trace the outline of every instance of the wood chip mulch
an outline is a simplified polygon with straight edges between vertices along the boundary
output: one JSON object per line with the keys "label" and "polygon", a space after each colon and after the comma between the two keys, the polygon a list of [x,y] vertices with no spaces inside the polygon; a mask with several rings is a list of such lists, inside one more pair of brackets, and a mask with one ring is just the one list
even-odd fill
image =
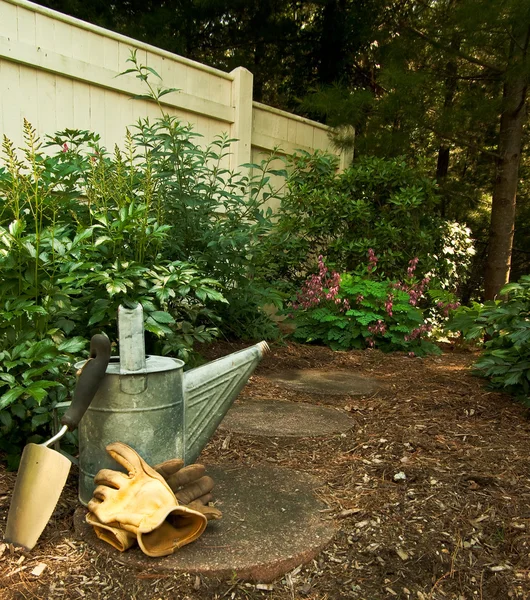
{"label": "wood chip mulch", "polygon": [[[328,600],[347,598],[359,600],[491,600],[530,599],[530,422],[528,410],[501,393],[491,391],[469,371],[476,353],[449,351],[438,357],[411,358],[404,354],[383,354],[378,351],[333,352],[327,348],[289,344],[275,346],[262,362],[238,399],[277,399],[328,405],[351,415],[353,426],[350,432],[319,438],[262,438],[218,432],[200,457],[206,463],[284,466],[318,476],[323,484],[316,492],[324,505],[320,518],[336,520],[341,529],[333,542],[310,564],[297,568],[272,584],[214,580],[193,575],[157,574],[147,563],[144,572],[127,569],[77,539],[71,521],[76,505],[76,473],[74,468],[54,515],[34,551],[27,553],[0,542],[0,599],[189,599],[254,598]],[[269,377],[275,371],[290,368],[340,369],[379,381],[379,390],[369,397],[310,395],[273,384]],[[0,535],[3,531],[15,475],[0,468]],[[210,347],[205,355],[210,360],[245,347],[224,342]]]}

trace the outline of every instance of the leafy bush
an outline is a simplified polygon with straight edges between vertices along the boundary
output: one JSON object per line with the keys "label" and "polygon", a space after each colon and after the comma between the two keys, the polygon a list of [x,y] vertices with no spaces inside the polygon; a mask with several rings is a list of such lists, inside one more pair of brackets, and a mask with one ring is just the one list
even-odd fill
{"label": "leafy bush", "polygon": [[203,150],[193,143],[194,135],[189,125],[185,126],[172,117],[165,115],[153,125],[146,121],[137,122],[137,132],[131,137],[136,147],[148,151],[150,175],[155,187],[152,196],[158,201],[157,210],[164,222],[172,225],[161,248],[163,255],[193,263],[208,277],[220,283],[227,301],[223,307],[217,307],[218,325],[224,335],[248,338],[274,337],[278,333],[274,325],[262,312],[260,307],[265,303],[277,301],[277,294],[268,286],[253,277],[255,255],[262,252],[261,240],[269,231],[272,226],[270,209],[266,211],[261,206],[272,194],[269,184],[272,156],[258,164],[243,165],[252,170],[252,177],[231,172],[223,166],[233,140],[221,136]]}
{"label": "leafy bush", "polygon": [[[196,145],[193,129],[164,114],[152,123],[140,119],[132,133],[127,132],[124,148],[110,153],[100,145],[98,135],[85,131],[67,130],[48,137],[47,154],[31,125],[25,122],[25,146],[20,152],[4,137],[4,166],[0,168],[0,267],[3,276],[0,286],[0,400],[0,448],[14,458],[31,434],[34,442],[49,434],[52,406],[66,399],[73,385],[72,363],[87,346],[89,337],[100,330],[116,341],[118,305],[144,305],[148,351],[176,355],[189,363],[195,343],[213,339],[226,319],[226,331],[249,330],[245,324],[256,323],[273,336],[270,319],[253,319],[265,297],[277,298],[271,290],[251,279],[250,265],[260,237],[268,229],[269,217],[261,208],[268,195],[268,161],[253,166],[252,178],[223,169],[231,141],[222,135],[206,148]],[[223,291],[231,299],[245,298],[245,303],[234,302],[231,310]],[[262,332],[255,326],[251,333],[257,336]]]}
{"label": "leafy bush", "polygon": [[[91,335],[101,330],[116,340],[116,317],[118,304],[133,305],[140,300],[146,313],[146,329],[153,334],[153,341],[164,337],[162,350],[187,359],[195,341],[208,341],[218,330],[210,325],[215,318],[205,302],[224,302],[217,281],[203,276],[190,264],[163,258],[161,251],[170,227],[159,225],[146,201],[146,194],[137,192],[130,183],[138,174],[132,162],[123,159],[118,150],[111,160],[101,149],[93,161],[97,138],[82,132],[65,132],[70,144],[78,143],[73,151],[60,135],[60,149],[55,155],[45,156],[34,130],[26,123],[24,152],[19,156],[10,141],[4,138],[5,165],[0,171],[0,339],[0,406],[1,448],[13,458],[29,437],[36,442],[49,430],[52,405],[66,399],[74,381],[70,366],[86,346]],[[90,142],[88,157],[81,152],[81,142]]]}
{"label": "leafy bush", "polygon": [[424,321],[424,316],[417,304],[426,287],[426,280],[416,282],[411,279],[417,262],[413,259],[409,270],[408,282],[396,281],[378,281],[370,278],[377,261],[375,254],[370,250],[368,273],[339,275],[336,271],[329,271],[319,255],[319,272],[306,280],[292,308],[295,327],[294,337],[306,343],[321,342],[336,350],[347,350],[353,348],[377,347],[384,351],[402,350],[420,356],[429,353],[439,353],[439,347],[425,339],[432,327]]}
{"label": "leafy bush", "polygon": [[479,360],[473,365],[477,374],[489,378],[493,387],[504,389],[530,405],[530,275],[522,276],[518,283],[510,283],[503,288],[500,294],[505,299],[489,301],[482,305],[477,303],[470,307],[462,307],[457,310],[448,325],[448,330],[461,332],[465,340],[484,341],[484,349]]}
{"label": "leafy bush", "polygon": [[[205,147],[199,146],[200,136],[193,128],[164,113],[161,106],[161,117],[152,123],[147,120],[137,121],[131,139],[141,159],[143,177],[152,182],[151,196],[157,208],[157,221],[172,225],[161,251],[169,258],[194,263],[204,275],[221,283],[227,303],[215,307],[216,323],[225,336],[244,338],[269,338],[278,336],[278,330],[260,308],[267,303],[277,304],[281,302],[277,293],[261,278],[255,276],[256,255],[262,255],[263,239],[273,226],[271,209],[264,210],[263,204],[276,194],[269,184],[270,176],[281,174],[270,166],[276,158],[273,154],[259,163],[240,165],[252,175],[231,171],[226,166],[232,141],[224,134]],[[158,101],[161,95],[174,91],[162,88],[155,89],[150,80],[154,77],[160,79],[155,71],[139,64],[134,51],[128,61],[132,65],[129,70],[147,85],[149,93],[144,97]]]}
{"label": "leafy bush", "polygon": [[380,261],[379,268],[389,279],[397,279],[413,257],[418,257],[432,278],[438,279],[448,287],[455,288],[465,276],[472,246],[468,231],[457,224],[449,224],[434,215],[438,199],[435,183],[409,167],[401,160],[370,157],[359,160],[341,174],[336,174],[337,158],[317,152],[296,154],[289,162],[288,191],[282,200],[275,231],[268,237],[264,249],[266,254],[262,269],[271,279],[300,280],[313,270],[319,253],[325,253],[329,261],[341,272],[356,270],[362,265],[370,248],[384,248],[385,252]]}

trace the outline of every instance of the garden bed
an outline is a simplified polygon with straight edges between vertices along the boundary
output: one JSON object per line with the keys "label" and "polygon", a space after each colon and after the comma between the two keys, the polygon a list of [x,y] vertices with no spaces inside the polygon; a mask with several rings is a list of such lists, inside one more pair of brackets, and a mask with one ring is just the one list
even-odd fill
{"label": "garden bed", "polygon": [[[503,394],[490,391],[467,369],[476,357],[473,353],[449,351],[440,356],[420,359],[401,354],[383,354],[378,351],[331,352],[328,348],[291,344],[276,347],[266,356],[238,400],[280,400],[324,405],[348,412],[355,424],[351,431],[317,438],[277,438],[218,432],[200,457],[206,464],[255,466],[262,464],[282,466],[315,475],[325,482],[317,494],[327,507],[321,516],[339,523],[340,534],[315,560],[268,585],[128,569],[75,538],[71,519],[76,506],[76,473],[74,468],[53,519],[35,549],[26,555],[0,543],[0,599],[15,598],[211,599],[218,598],[331,599],[340,598],[375,600],[392,598],[421,600],[456,599],[505,600],[509,598],[530,598],[530,424],[526,409]],[[270,374],[288,368],[341,369],[378,380],[380,387],[369,397],[312,395],[271,383]],[[0,527],[3,531],[15,474],[0,470]],[[227,354],[244,346],[220,342],[208,349],[208,359]]]}

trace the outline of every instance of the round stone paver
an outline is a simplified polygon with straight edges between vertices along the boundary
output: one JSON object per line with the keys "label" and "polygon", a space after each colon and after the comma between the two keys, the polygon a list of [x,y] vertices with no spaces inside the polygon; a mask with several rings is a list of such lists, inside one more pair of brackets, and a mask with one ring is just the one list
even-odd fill
{"label": "round stone paver", "polygon": [[327,407],[286,401],[264,400],[246,400],[240,403],[233,405],[221,423],[218,429],[243,434],[271,437],[317,437],[340,433],[350,430],[354,425],[353,419],[346,413]]}
{"label": "round stone paver", "polygon": [[266,377],[273,382],[294,390],[309,393],[323,395],[345,395],[364,396],[373,394],[379,389],[380,383],[376,380],[372,378],[362,377],[351,373],[345,370],[294,369],[277,371]]}
{"label": "round stone paver", "polygon": [[137,546],[121,553],[96,537],[91,527],[85,522],[86,508],[80,507],[75,511],[74,522],[76,533],[90,545],[109,554],[119,563],[133,567],[157,572],[192,573],[260,582],[270,582],[296,567],[311,560],[331,541],[337,530],[332,520],[324,520],[319,511],[327,508],[312,493],[322,483],[313,476],[283,468],[265,465],[253,467],[235,467],[217,465],[207,467],[207,472],[216,482],[214,493],[217,507],[224,513],[222,520],[210,522],[204,534],[197,540],[166,557],[152,558],[144,555]]}

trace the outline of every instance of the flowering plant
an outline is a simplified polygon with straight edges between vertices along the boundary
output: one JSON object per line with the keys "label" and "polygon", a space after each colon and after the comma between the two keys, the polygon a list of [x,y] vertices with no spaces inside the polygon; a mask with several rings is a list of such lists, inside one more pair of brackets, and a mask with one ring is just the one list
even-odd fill
{"label": "flowering plant", "polygon": [[346,350],[352,348],[379,348],[385,351],[401,350],[413,355],[422,355],[439,352],[438,347],[426,339],[432,327],[424,318],[423,311],[416,305],[424,295],[429,281],[425,278],[419,281],[414,279],[414,272],[419,261],[415,258],[410,261],[407,276],[403,281],[377,281],[373,279],[378,259],[371,248],[368,254],[368,266],[364,273],[340,274],[327,268],[321,255],[319,259],[319,272],[307,279],[291,308],[296,327],[294,337],[305,342],[322,342],[335,350]]}

